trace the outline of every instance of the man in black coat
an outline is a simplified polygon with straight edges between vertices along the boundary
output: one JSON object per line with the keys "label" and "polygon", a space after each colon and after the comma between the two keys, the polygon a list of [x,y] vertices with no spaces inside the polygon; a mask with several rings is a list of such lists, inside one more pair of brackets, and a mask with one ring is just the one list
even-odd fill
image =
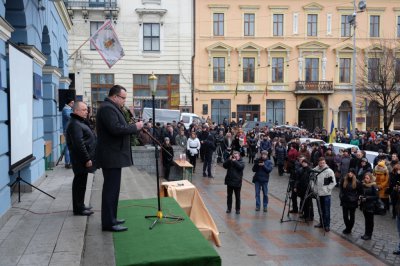
{"label": "man in black coat", "polygon": [[230,158],[223,163],[223,167],[228,170],[225,177],[225,185],[227,185],[227,209],[226,213],[231,213],[232,203],[232,196],[233,192],[235,193],[235,197],[236,203],[235,201],[236,214],[240,214],[240,209],[241,201],[240,196],[241,188],[242,184],[243,172],[245,166],[244,162],[240,156],[240,154],[238,151],[234,151]]}
{"label": "man in black coat", "polygon": [[119,85],[114,85],[110,90],[108,96],[102,104],[97,113],[96,120],[98,139],[96,152],[97,166],[102,168],[104,180],[102,195],[102,227],[104,231],[112,231],[117,232],[122,231],[126,231],[128,227],[120,226],[126,221],[117,219],[117,210],[121,179],[121,171],[122,167],[128,167],[133,165],[131,146],[130,139],[131,134],[135,134],[143,127],[143,122],[139,121],[134,124],[128,124],[125,119],[121,109],[124,105],[127,95],[126,89]]}
{"label": "man in black coat", "polygon": [[82,102],[75,102],[73,106],[73,112],[70,116],[69,124],[66,130],[66,139],[70,152],[72,165],[74,176],[72,187],[72,193],[73,211],[74,215],[79,215],[90,216],[93,212],[90,207],[86,207],[84,204],[85,193],[86,189],[88,173],[90,172],[94,172],[94,162],[96,143],[96,138],[90,127],[88,122],[86,119],[88,111],[87,105]]}

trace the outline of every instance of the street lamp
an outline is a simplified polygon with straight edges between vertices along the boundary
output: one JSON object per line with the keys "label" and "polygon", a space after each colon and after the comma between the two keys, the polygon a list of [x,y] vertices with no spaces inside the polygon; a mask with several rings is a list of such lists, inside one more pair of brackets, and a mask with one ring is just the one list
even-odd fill
{"label": "street lamp", "polygon": [[366,8],[366,1],[364,0],[360,0],[358,6],[359,11],[357,9],[356,0],[353,1],[354,8],[354,12],[353,14],[349,20],[350,24],[352,24],[353,28],[353,59],[352,57],[353,63],[353,70],[352,91],[352,132],[353,136],[355,135],[356,121],[356,59],[357,55],[356,46],[356,17],[357,13],[362,12],[364,12]]}

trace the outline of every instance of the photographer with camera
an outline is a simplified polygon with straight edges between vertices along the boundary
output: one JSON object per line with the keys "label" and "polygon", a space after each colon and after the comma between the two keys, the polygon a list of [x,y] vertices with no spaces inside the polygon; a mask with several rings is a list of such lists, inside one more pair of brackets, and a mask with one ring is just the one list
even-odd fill
{"label": "photographer with camera", "polygon": [[231,213],[232,205],[232,197],[233,191],[235,194],[235,204],[236,214],[240,214],[241,199],[240,198],[241,187],[242,185],[243,171],[245,166],[244,162],[240,156],[240,151],[233,151],[233,154],[223,163],[223,167],[228,170],[225,177],[225,185],[227,185],[227,208],[226,213]]}
{"label": "photographer with camera", "polygon": [[313,227],[320,228],[324,227],[326,232],[330,232],[330,217],[331,197],[331,193],[336,184],[335,176],[333,170],[328,167],[324,157],[320,157],[318,161],[318,166],[313,169],[313,171],[317,172],[317,181],[316,183],[317,187],[317,191],[320,201],[321,209],[321,213],[319,213],[320,217],[320,223]]}
{"label": "photographer with camera", "polygon": [[[299,157],[299,166],[296,167],[295,175],[296,177],[294,185],[293,191],[296,196],[296,207],[297,205],[297,196],[299,196],[301,200],[300,202],[300,206],[303,206],[302,211],[300,218],[302,218],[306,221],[314,221],[314,216],[312,198],[306,196],[307,189],[310,183],[310,178],[311,170],[310,163],[307,159],[303,157]],[[292,197],[292,201],[294,201],[293,199]],[[292,196],[293,198],[293,193]]]}
{"label": "photographer with camera", "polygon": [[255,185],[256,211],[259,211],[261,203],[260,200],[260,192],[262,188],[263,194],[263,211],[267,213],[268,197],[268,189],[269,175],[273,168],[272,162],[268,158],[268,152],[264,150],[261,153],[261,157],[255,160],[252,170],[255,173],[252,181]]}

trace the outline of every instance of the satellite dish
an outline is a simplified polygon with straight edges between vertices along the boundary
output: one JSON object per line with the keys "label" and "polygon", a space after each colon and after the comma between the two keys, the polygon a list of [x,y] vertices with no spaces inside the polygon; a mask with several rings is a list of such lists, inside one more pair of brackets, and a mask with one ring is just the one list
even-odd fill
{"label": "satellite dish", "polygon": [[360,0],[359,5],[358,3],[358,7],[360,11],[364,11],[366,8],[366,1],[364,0]]}

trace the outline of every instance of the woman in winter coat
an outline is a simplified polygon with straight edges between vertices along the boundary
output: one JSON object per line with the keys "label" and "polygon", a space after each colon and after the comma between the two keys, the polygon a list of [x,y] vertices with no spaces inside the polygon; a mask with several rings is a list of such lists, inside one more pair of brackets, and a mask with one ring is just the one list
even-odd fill
{"label": "woman in winter coat", "polygon": [[171,168],[174,156],[174,154],[173,147],[171,146],[169,137],[165,137],[164,142],[162,145],[162,160],[164,171],[164,178],[167,180],[169,180],[170,168]]}
{"label": "woman in winter coat", "polygon": [[397,213],[396,210],[396,205],[398,201],[398,196],[399,194],[396,188],[400,187],[400,165],[399,163],[394,166],[392,171],[390,174],[390,182],[389,186],[390,196],[392,207],[392,218],[396,218]]}
{"label": "woman in winter coat", "polygon": [[252,132],[247,140],[248,149],[249,163],[254,163],[254,159],[257,152],[257,139],[255,138],[255,134]]}
{"label": "woman in winter coat", "polygon": [[296,172],[297,179],[296,180],[294,185],[294,189],[297,194],[301,199],[300,204],[303,208],[302,210],[303,212],[300,218],[304,218],[307,221],[312,221],[314,217],[313,206],[311,197],[306,198],[305,200],[307,190],[310,183],[311,165],[309,161],[305,159],[301,162],[301,168],[299,168]]}
{"label": "woman in winter coat", "polygon": [[[286,149],[282,144],[281,142],[277,142],[275,149],[276,162],[278,166],[278,170],[279,176],[283,176],[284,170],[284,164],[287,157],[287,153]],[[293,167],[294,169],[294,166]]]}
{"label": "woman in winter coat", "polygon": [[379,192],[379,198],[384,202],[386,211],[387,210],[389,210],[389,195],[388,191],[389,185],[389,172],[384,160],[382,160],[378,162],[378,163],[375,167],[373,172],[376,179],[376,184],[378,188]]}
{"label": "woman in winter coat", "polygon": [[365,234],[361,238],[364,240],[370,240],[372,236],[374,224],[374,207],[375,203],[378,198],[378,189],[375,182],[375,177],[371,173],[367,173],[364,178],[362,185],[363,192],[360,197],[360,207],[363,212],[365,220]]}
{"label": "woman in winter coat", "polygon": [[193,172],[195,172],[196,164],[196,159],[200,149],[201,145],[199,140],[197,137],[196,131],[191,131],[191,135],[187,142],[187,150],[190,163],[191,164],[193,165]]}
{"label": "woman in winter coat", "polygon": [[344,223],[346,227],[343,231],[343,234],[350,234],[355,222],[355,211],[358,206],[359,197],[363,192],[361,183],[357,180],[355,170],[354,168],[351,168],[346,176],[341,180],[340,185],[340,192],[339,196],[340,200],[340,204],[342,208]]}

